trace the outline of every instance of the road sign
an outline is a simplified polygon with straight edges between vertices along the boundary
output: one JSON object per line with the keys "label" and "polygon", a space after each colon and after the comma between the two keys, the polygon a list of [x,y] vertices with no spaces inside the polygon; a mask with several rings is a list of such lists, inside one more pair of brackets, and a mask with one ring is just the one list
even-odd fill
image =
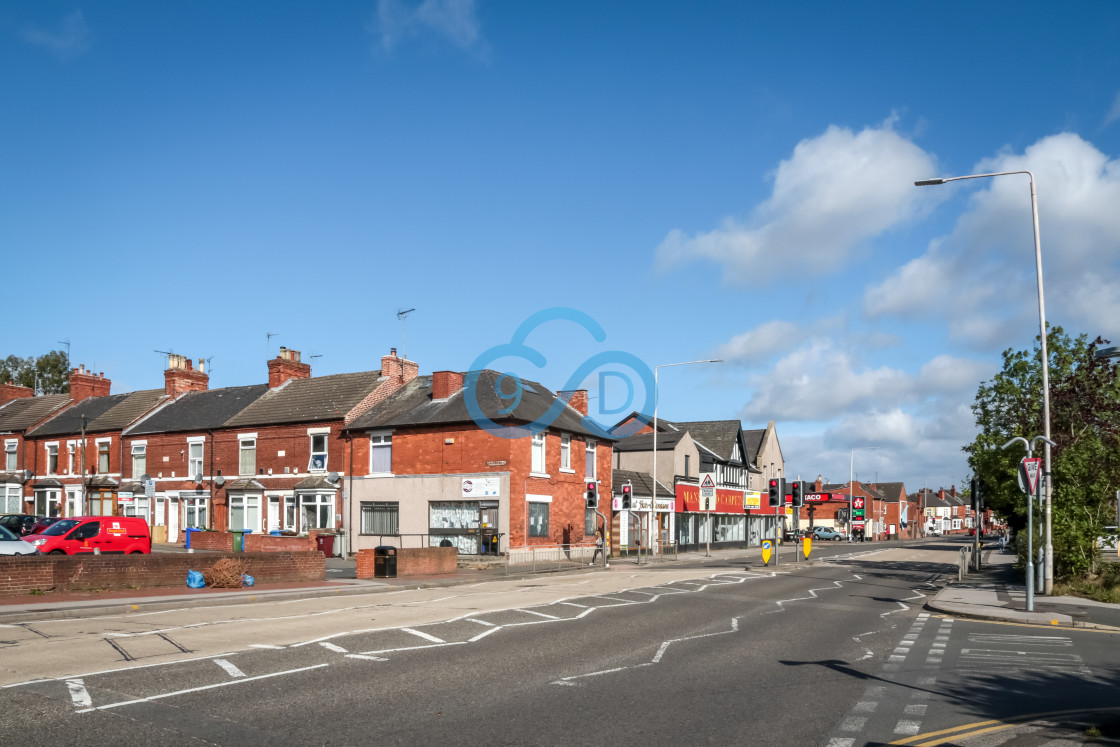
{"label": "road sign", "polygon": [[802,539],[802,550],[805,557],[808,558],[810,554],[812,541],[811,537],[807,536]]}
{"label": "road sign", "polygon": [[770,558],[772,554],[772,542],[769,540],[764,540],[762,543],[762,558],[765,565],[768,565]]}
{"label": "road sign", "polygon": [[1020,479],[1019,481],[1021,489],[1029,495],[1035,495],[1038,486],[1041,458],[1034,458],[1024,457],[1020,464]]}
{"label": "road sign", "polygon": [[702,478],[700,482],[700,511],[713,511],[716,507],[716,485],[712,475],[714,474],[710,473],[702,473]]}

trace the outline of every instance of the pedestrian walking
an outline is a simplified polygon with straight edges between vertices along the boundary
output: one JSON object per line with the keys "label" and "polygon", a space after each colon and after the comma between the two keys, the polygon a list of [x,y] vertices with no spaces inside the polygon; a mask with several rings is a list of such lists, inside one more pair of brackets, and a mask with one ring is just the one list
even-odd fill
{"label": "pedestrian walking", "polygon": [[1006,539],[1006,534],[1001,534],[999,541],[1000,550],[1001,554],[1005,554],[1007,538]]}
{"label": "pedestrian walking", "polygon": [[605,563],[604,543],[603,530],[599,528],[596,540],[596,548],[589,566],[594,566],[597,558],[602,555]]}

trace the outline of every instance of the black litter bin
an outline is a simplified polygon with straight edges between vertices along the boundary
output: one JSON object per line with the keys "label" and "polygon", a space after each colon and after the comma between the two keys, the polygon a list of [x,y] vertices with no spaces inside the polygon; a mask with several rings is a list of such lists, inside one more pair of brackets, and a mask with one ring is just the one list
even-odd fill
{"label": "black litter bin", "polygon": [[397,577],[397,548],[393,546],[377,546],[374,551],[374,578],[393,578]]}

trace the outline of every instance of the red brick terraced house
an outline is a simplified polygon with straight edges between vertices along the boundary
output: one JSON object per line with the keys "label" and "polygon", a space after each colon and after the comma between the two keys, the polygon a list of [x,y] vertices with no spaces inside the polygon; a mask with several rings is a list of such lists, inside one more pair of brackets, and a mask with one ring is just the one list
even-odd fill
{"label": "red brick terraced house", "polygon": [[36,396],[31,388],[5,384],[0,386],[0,444],[3,448],[0,465],[0,513],[33,513],[33,496],[24,494],[24,486],[33,474],[27,462],[28,450],[24,446],[25,432],[35,427],[71,402],[69,394],[55,394]]}
{"label": "red brick terraced house", "polygon": [[[343,487],[350,468],[349,443],[342,437],[345,426],[417,376],[418,364],[397,356],[395,349],[381,359],[381,370],[312,377],[310,365],[301,362],[299,351],[282,348],[278,357],[268,362],[269,380],[267,389],[257,397],[248,389],[241,393],[249,402],[217,427],[178,432],[179,451],[190,457],[192,443],[202,443],[200,468],[186,464],[187,490],[182,489],[183,482],[170,475],[171,465],[160,479],[162,457],[145,465],[149,474],[164,482],[167,504],[178,501],[181,526],[202,525],[219,530],[290,531],[303,534],[313,530],[336,530],[344,524]],[[154,448],[165,448],[164,440],[134,428],[129,438],[149,440]],[[210,402],[207,398],[188,395],[183,404]],[[181,428],[190,422],[185,415],[176,421]],[[336,547],[336,551],[346,553],[345,547]]]}
{"label": "red brick terraced house", "polygon": [[56,516],[105,515],[134,515],[128,501],[121,505],[119,493],[125,463],[120,437],[123,430],[156,407],[167,398],[163,388],[115,395],[110,394],[111,381],[102,375],[94,376],[79,367],[70,377],[72,404],[25,433],[24,460],[32,475],[24,490],[30,490],[33,514]]}
{"label": "red brick terraced house", "polygon": [[[467,555],[510,552],[530,547],[591,544],[602,520],[587,506],[586,483],[597,485],[600,512],[610,517],[611,475],[611,441],[587,424],[587,392],[583,391],[554,393],[540,384],[487,370],[475,372],[440,371],[416,378],[368,412],[349,423],[344,431],[353,453],[353,476],[349,479],[351,548],[358,550],[384,545],[407,547],[450,545]],[[467,399],[473,397],[479,412],[494,423],[489,431],[474,420]],[[542,430],[530,426],[547,411],[554,414]],[[521,393],[515,404],[496,395],[498,385],[503,393]]]}

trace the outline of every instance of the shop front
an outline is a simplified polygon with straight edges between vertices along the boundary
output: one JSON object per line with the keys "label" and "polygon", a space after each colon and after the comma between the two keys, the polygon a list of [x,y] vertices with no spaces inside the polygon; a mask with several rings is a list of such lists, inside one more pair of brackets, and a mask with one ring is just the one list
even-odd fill
{"label": "shop front", "polygon": [[[657,552],[665,548],[674,540],[676,533],[674,507],[676,502],[670,497],[656,499],[656,510],[651,514],[650,510],[652,499],[648,497],[643,498],[633,497],[631,510],[619,510],[617,533],[619,548],[621,553],[636,552],[640,547],[643,553],[651,547],[651,535],[653,539],[653,551]],[[650,529],[651,517],[653,528],[652,535]]]}
{"label": "shop front", "polygon": [[700,511],[700,487],[695,484],[677,484],[676,489],[676,516],[677,540],[682,550],[697,549],[708,546],[725,547],[760,546],[762,539],[773,536],[778,517],[772,508],[768,512],[761,506],[761,493],[757,491],[720,488],[716,489],[716,508],[712,511]]}

